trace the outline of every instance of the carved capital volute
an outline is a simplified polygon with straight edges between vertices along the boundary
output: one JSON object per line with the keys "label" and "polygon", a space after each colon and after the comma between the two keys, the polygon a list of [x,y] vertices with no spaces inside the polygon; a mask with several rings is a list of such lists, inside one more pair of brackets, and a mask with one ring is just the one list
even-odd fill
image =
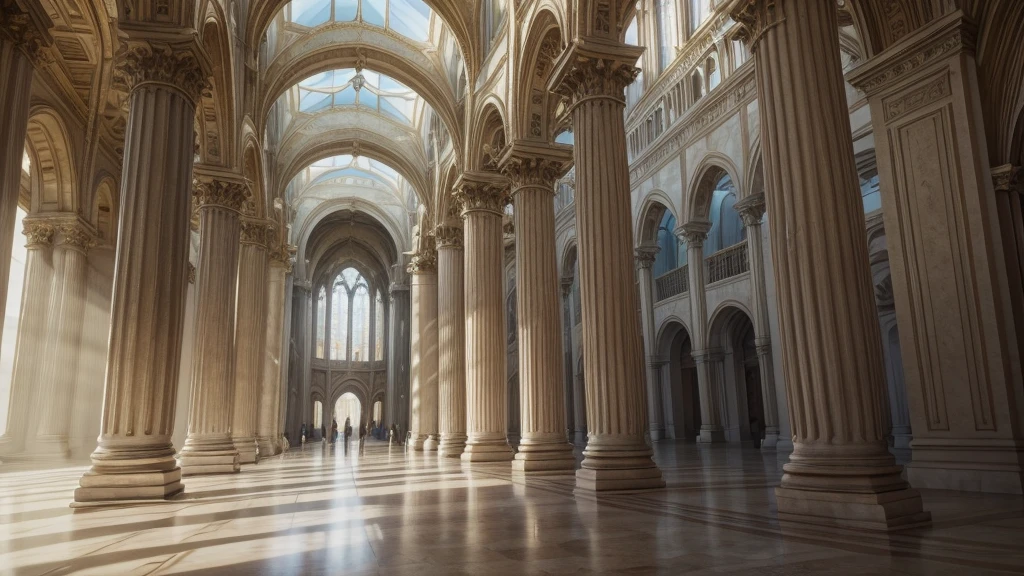
{"label": "carved capital volute", "polygon": [[459,250],[463,250],[463,227],[454,223],[447,224],[436,226],[434,233],[438,249],[450,248]]}
{"label": "carved capital volute", "polygon": [[90,227],[77,220],[67,221],[60,223],[55,226],[55,238],[54,242],[55,246],[77,250],[81,252],[85,252],[96,245],[96,235]]}
{"label": "carved capital volute", "polygon": [[759,226],[766,211],[764,193],[757,193],[749,196],[741,200],[734,205],[734,209],[739,213],[745,227]]}
{"label": "carved capital volute", "polygon": [[458,203],[462,217],[466,218],[468,214],[475,212],[484,212],[499,216],[504,213],[504,209],[509,201],[508,187],[505,178],[485,174],[480,178],[476,178],[464,176],[460,178],[455,187],[454,200]]}
{"label": "carved capital volute", "polygon": [[242,180],[231,180],[203,174],[196,173],[193,183],[193,206],[197,211],[207,207],[223,207],[237,212],[241,210],[250,195],[248,187]]}
{"label": "carved capital volute", "polygon": [[436,250],[431,247],[422,250],[413,254],[407,267],[407,271],[411,274],[434,274],[437,270],[437,257]]}
{"label": "carved capital volute", "polygon": [[640,269],[650,269],[652,266],[661,247],[648,245],[644,245],[634,249],[636,265]]}
{"label": "carved capital volute", "polygon": [[31,248],[39,248],[52,246],[55,230],[54,224],[46,220],[30,220],[26,218],[24,222],[23,234],[26,236],[26,247]]}
{"label": "carved capital volute", "polygon": [[53,24],[51,20],[42,7],[38,0],[0,0],[0,38],[10,41],[19,49],[37,66],[52,61],[53,57],[48,50],[53,41],[49,31]]}
{"label": "carved capital volute", "polygon": [[192,32],[169,38],[139,40],[131,39],[119,57],[116,73],[116,80],[130,91],[147,84],[158,84],[181,92],[194,103],[198,102],[203,92],[209,90],[212,73],[208,58]]}
{"label": "carved capital volute", "polygon": [[500,170],[510,180],[512,196],[524,190],[537,190],[553,196],[555,192],[554,184],[565,173],[571,164],[573,151],[571,147],[562,145],[534,145],[518,142],[508,146],[499,163]]}
{"label": "carved capital volute", "polygon": [[601,38],[582,38],[575,41],[558,59],[548,83],[549,90],[561,96],[571,108],[593,99],[610,100],[616,104],[625,106],[625,88],[635,80],[640,71],[635,65],[644,48],[627,45]]}
{"label": "carved capital volute", "polygon": [[676,229],[675,233],[680,238],[687,242],[689,248],[701,248],[711,228],[711,222],[707,221],[691,221]]}
{"label": "carved capital volute", "polygon": [[247,244],[266,249],[270,242],[272,234],[273,228],[265,221],[243,218],[240,227],[240,243]]}
{"label": "carved capital volute", "polygon": [[726,10],[734,21],[738,23],[739,31],[736,37],[746,44],[749,49],[753,52],[766,31],[778,24],[782,18],[776,6],[776,0],[733,0]]}

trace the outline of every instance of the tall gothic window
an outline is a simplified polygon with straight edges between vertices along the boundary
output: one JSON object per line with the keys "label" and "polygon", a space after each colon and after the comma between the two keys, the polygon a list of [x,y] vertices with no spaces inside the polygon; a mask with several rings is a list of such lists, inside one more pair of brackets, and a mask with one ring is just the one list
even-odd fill
{"label": "tall gothic window", "polygon": [[709,218],[713,224],[704,243],[704,253],[705,257],[725,248],[735,245],[745,240],[745,230],[740,217],[734,206],[737,200],[735,193],[735,187],[729,176],[725,175],[718,183],[712,195]]}
{"label": "tall gothic window", "polygon": [[505,15],[505,4],[506,0],[484,0],[484,6],[483,31],[485,42],[485,46],[489,47],[498,34]]}
{"label": "tall gothic window", "polygon": [[702,23],[710,17],[712,11],[711,6],[713,0],[690,0],[690,32],[692,33],[700,27]]}
{"label": "tall gothic window", "polygon": [[675,0],[657,0],[656,14],[658,38],[658,61],[659,71],[665,70],[675,58],[675,47],[677,43],[676,23]]}
{"label": "tall gothic window", "polygon": [[377,322],[378,359],[383,359],[383,307],[377,290],[377,317],[375,321],[370,296],[370,288],[365,278],[354,268],[349,267],[343,270],[335,276],[329,279],[327,285],[331,287],[329,311],[326,301],[326,293],[322,287],[318,298],[317,319],[317,358],[324,358],[323,352],[324,326],[330,326],[329,341],[327,351],[330,360],[349,360],[359,362],[371,361],[371,349],[374,344],[371,340],[371,322]]}
{"label": "tall gothic window", "polygon": [[347,344],[349,301],[349,290],[340,276],[335,279],[332,292],[331,329],[331,360],[347,360]]}
{"label": "tall gothic window", "polygon": [[326,289],[322,286],[319,291],[317,299],[316,339],[316,358],[325,359],[325,350],[327,306]]}
{"label": "tall gothic window", "polygon": [[375,300],[375,327],[374,360],[379,361],[384,359],[384,307],[380,291],[377,289]]}
{"label": "tall gothic window", "polygon": [[370,301],[366,284],[361,284],[356,287],[352,301],[352,361],[369,361],[369,356]]}

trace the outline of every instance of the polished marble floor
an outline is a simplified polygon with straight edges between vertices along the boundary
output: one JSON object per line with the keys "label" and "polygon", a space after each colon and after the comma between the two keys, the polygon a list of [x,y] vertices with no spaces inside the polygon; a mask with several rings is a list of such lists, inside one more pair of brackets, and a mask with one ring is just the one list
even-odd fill
{"label": "polished marble floor", "polygon": [[84,574],[288,574],[501,575],[537,574],[794,575],[951,575],[1024,574],[1024,500],[1020,497],[925,491],[925,505],[933,514],[933,527],[890,535],[780,528],[775,518],[773,490],[782,470],[777,458],[750,448],[661,443],[656,455],[670,486],[661,491],[593,499],[574,495],[572,476],[523,479],[512,475],[507,464],[463,467],[459,461],[445,461],[368,441],[363,455],[317,444],[243,468],[241,475],[186,478],[186,492],[175,501],[151,505],[73,512],[68,506],[82,467],[27,471],[0,465],[0,573],[33,575]]}

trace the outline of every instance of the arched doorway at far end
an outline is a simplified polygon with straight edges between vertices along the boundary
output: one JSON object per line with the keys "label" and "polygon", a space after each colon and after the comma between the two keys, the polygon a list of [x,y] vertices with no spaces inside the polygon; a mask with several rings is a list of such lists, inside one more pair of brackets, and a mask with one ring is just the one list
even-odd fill
{"label": "arched doorway at far end", "polygon": [[747,312],[735,305],[727,305],[719,310],[712,319],[710,326],[710,340],[712,347],[721,351],[722,362],[717,373],[724,390],[724,423],[727,442],[751,442],[756,446],[760,446],[766,427],[760,370],[756,351],[754,327]]}
{"label": "arched doorway at far end", "polygon": [[362,404],[357,396],[349,391],[339,396],[335,404],[333,417],[337,420],[339,435],[343,434],[347,422],[352,428],[352,432],[353,436],[358,437],[358,430],[362,422]]}
{"label": "arched doorway at far end", "polygon": [[679,322],[672,321],[665,325],[661,332],[659,343],[659,353],[664,362],[661,367],[662,397],[666,438],[696,441],[702,423],[700,399],[696,366],[692,356],[692,343],[687,329]]}

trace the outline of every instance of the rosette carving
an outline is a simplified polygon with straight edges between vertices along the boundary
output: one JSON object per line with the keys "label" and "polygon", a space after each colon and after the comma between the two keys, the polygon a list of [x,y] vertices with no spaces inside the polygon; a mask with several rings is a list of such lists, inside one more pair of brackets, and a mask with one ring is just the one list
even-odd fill
{"label": "rosette carving", "polygon": [[451,248],[462,249],[464,245],[463,242],[463,227],[454,225],[440,225],[435,228],[435,234],[436,244],[438,248]]}
{"label": "rosette carving", "polygon": [[425,249],[413,254],[407,267],[407,272],[411,274],[421,274],[436,273],[437,267],[437,257],[435,249]]}
{"label": "rosette carving", "polygon": [[193,205],[197,210],[209,206],[217,206],[239,211],[247,200],[250,194],[247,186],[242,182],[222,180],[214,178],[196,177],[194,181],[193,192]]}
{"label": "rosette carving", "polygon": [[510,199],[506,188],[492,182],[483,182],[465,181],[458,186],[454,194],[454,200],[458,203],[462,217],[466,217],[468,213],[476,211],[490,212],[496,215],[502,215]]}
{"label": "rosette carving", "polygon": [[26,247],[41,246],[47,246],[52,244],[55,231],[55,227],[51,223],[43,221],[25,221],[24,226],[23,233],[26,237]]}
{"label": "rosette carving", "polygon": [[596,97],[613,99],[625,105],[625,88],[635,80],[641,70],[636,66],[612,59],[585,57],[578,57],[567,69],[554,91],[567,101],[570,106],[577,104],[586,99]]}
{"label": "rosette carving", "polygon": [[191,46],[180,46],[143,42],[138,42],[130,45],[121,58],[117,71],[117,77],[130,91],[143,83],[159,83],[174,87],[185,93],[193,102],[197,102],[203,93],[210,88],[209,71]]}

